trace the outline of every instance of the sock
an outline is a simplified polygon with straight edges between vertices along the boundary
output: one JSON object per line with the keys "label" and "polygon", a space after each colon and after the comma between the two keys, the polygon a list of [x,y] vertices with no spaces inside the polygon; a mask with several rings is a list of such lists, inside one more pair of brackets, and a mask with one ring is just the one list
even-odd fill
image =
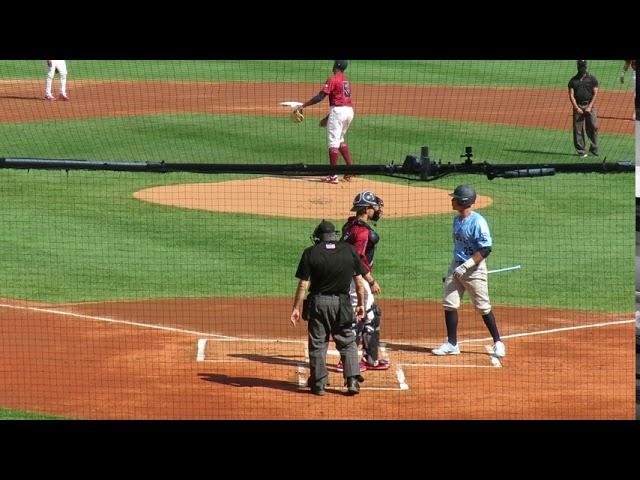
{"label": "sock", "polygon": [[343,157],[347,165],[352,165],[352,161],[349,149],[346,143],[341,143],[339,149],[339,150]]}
{"label": "sock", "polygon": [[457,332],[458,318],[458,314],[457,310],[450,311],[445,309],[445,319],[448,339],[449,343],[453,345],[457,345]]}
{"label": "sock", "polygon": [[339,152],[337,148],[329,148],[329,152],[330,164],[335,167],[337,164]]}
{"label": "sock", "polygon": [[500,337],[497,326],[495,317],[492,311],[487,314],[482,316],[484,322],[492,337],[494,342],[500,341]]}

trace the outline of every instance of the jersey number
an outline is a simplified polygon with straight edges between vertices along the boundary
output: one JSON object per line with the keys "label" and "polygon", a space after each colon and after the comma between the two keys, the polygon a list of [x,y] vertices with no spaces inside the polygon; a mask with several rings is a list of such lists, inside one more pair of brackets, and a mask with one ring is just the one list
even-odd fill
{"label": "jersey number", "polygon": [[344,81],[343,83],[342,81],[343,89],[343,93],[344,97],[349,97],[351,96],[351,92],[349,83],[348,81]]}

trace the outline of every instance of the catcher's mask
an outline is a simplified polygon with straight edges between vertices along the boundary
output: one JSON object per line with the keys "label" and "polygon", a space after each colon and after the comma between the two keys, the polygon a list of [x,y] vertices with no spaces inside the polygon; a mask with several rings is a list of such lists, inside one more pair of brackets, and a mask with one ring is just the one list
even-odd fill
{"label": "catcher's mask", "polygon": [[453,193],[448,194],[457,200],[460,205],[464,207],[468,207],[475,203],[476,197],[476,193],[473,187],[465,185],[461,185],[456,187]]}
{"label": "catcher's mask", "polygon": [[317,244],[321,242],[336,242],[337,240],[336,229],[333,223],[324,220],[317,226],[312,235],[311,238],[314,243]]}
{"label": "catcher's mask", "polygon": [[335,60],[334,65],[334,69],[341,71],[345,71],[348,65],[348,61],[346,60]]}

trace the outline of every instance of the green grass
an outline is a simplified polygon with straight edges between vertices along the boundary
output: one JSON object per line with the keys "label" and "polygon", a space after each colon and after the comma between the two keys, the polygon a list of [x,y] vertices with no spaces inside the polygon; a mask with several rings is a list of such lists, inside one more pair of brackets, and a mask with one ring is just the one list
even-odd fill
{"label": "green grass", "polygon": [[[429,61],[385,60],[352,60],[346,73],[354,85],[368,84],[404,83],[409,84],[499,86],[558,88],[565,89],[570,77],[575,74],[575,60],[433,60]],[[70,81],[85,79],[112,81],[116,80],[203,81],[310,82],[320,86],[331,74],[333,60],[226,60],[222,61],[192,60],[67,60]],[[600,80],[602,90],[629,90],[630,77],[627,73],[627,84],[620,84],[618,77],[623,65],[623,60],[591,60],[590,71]],[[45,70],[43,60],[30,60],[14,61],[2,60],[0,64],[4,79],[44,79]]]}
{"label": "green grass", "polygon": [[[309,245],[308,237],[317,221],[196,211],[143,203],[130,198],[133,191],[153,185],[225,180],[234,177],[90,172],[2,171],[2,195],[5,200],[0,219],[3,225],[3,247],[0,253],[0,297],[59,302],[124,298],[227,296],[291,296],[295,285],[294,273],[302,249]],[[493,302],[627,312],[632,310],[633,261],[632,210],[633,176],[624,175],[579,174],[533,179],[497,180],[463,176],[450,177],[428,186],[449,189],[459,183],[472,182],[480,193],[494,197],[495,204],[484,211],[492,227],[495,245],[490,261],[492,268],[519,263],[524,267],[518,272],[497,275],[492,280]],[[382,239],[375,267],[386,298],[439,299],[442,290],[440,280],[451,255],[451,214],[383,221],[378,226]],[[345,219],[330,219],[339,225]]]}
{"label": "green grass", "polygon": [[[281,117],[215,115],[186,113],[182,114],[11,124],[0,124],[0,156],[5,157],[23,157],[126,161],[155,161],[199,163],[303,163],[326,164],[326,132],[310,121],[297,126]],[[379,116],[359,116],[356,127],[349,132],[349,143],[357,163],[373,164],[402,163],[407,154],[418,153],[421,145],[428,143],[433,160],[458,163],[465,145],[473,145],[476,161],[495,163],[565,163],[577,162],[570,131],[536,128],[523,128],[455,121],[443,121],[405,117]],[[634,136],[600,133],[601,156],[597,163],[606,157],[608,161],[634,160]]]}
{"label": "green grass", "polygon": [[13,410],[0,407],[0,420],[62,420],[66,418],[62,417],[46,414],[38,413],[22,411],[18,410]]}

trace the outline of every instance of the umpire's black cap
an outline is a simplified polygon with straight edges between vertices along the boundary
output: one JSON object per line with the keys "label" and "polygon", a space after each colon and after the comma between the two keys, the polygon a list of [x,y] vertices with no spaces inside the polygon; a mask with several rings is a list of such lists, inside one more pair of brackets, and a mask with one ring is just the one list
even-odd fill
{"label": "umpire's black cap", "polygon": [[580,68],[582,66],[587,67],[587,60],[577,60],[577,67]]}
{"label": "umpire's black cap", "polygon": [[341,71],[345,71],[348,65],[348,61],[346,60],[335,60],[334,67],[336,69]]}
{"label": "umpire's black cap", "polygon": [[316,242],[321,241],[335,241],[337,231],[334,224],[330,222],[323,220],[316,228],[313,233],[312,237]]}

